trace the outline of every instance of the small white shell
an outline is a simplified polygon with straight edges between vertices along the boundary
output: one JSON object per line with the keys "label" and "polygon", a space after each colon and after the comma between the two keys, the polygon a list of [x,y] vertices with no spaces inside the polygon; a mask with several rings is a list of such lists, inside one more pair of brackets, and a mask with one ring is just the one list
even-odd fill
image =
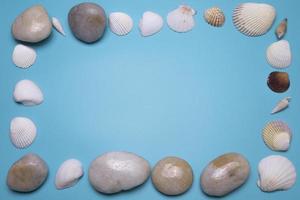
{"label": "small white shell", "polygon": [[292,59],[292,55],[290,47],[289,42],[285,40],[281,40],[277,42],[275,42],[268,47],[266,54],[267,60],[268,62],[272,67],[281,69],[289,67],[291,63]]}
{"label": "small white shell", "polygon": [[220,8],[216,7],[214,7],[207,9],[204,13],[204,18],[207,23],[213,26],[218,27],[222,27],[225,22],[225,16],[223,12]]}
{"label": "small white shell", "polygon": [[11,141],[17,149],[18,148],[26,148],[30,146],[32,144],[36,137],[36,134],[37,130],[35,125],[30,119],[23,117],[17,117],[13,119],[12,120],[10,126],[10,135]]}
{"label": "small white shell", "polygon": [[125,13],[119,12],[114,12],[109,15],[109,23],[111,31],[116,34],[122,36],[126,35],[132,30],[133,26],[133,21],[131,17]]}
{"label": "small white shell", "polygon": [[53,17],[52,18],[52,24],[56,30],[64,36],[66,35],[62,26],[60,22],[57,18]]}
{"label": "small white shell", "polygon": [[296,180],[296,170],[292,162],[285,157],[277,155],[273,155],[265,158],[261,160],[258,167],[259,175],[259,179],[257,183],[257,184],[261,189],[261,190],[266,192],[270,192],[278,190],[286,190],[290,188],[295,184]]}
{"label": "small white shell", "polygon": [[281,121],[273,121],[269,123],[268,123],[263,130],[263,134],[262,134],[265,144],[271,149],[275,151],[287,151],[289,148],[292,136],[292,133],[290,129],[287,124]]}
{"label": "small white shell", "polygon": [[272,114],[278,113],[279,112],[285,109],[289,106],[289,102],[291,101],[291,97],[287,97],[283,99],[277,103],[277,104],[273,109],[271,113]]}
{"label": "small white shell", "polygon": [[140,31],[142,36],[147,37],[145,36],[150,36],[158,32],[162,29],[163,25],[163,18],[159,15],[156,13],[149,11],[145,12],[144,12],[142,17],[139,23],[139,25]]}
{"label": "small white shell", "polygon": [[27,46],[20,44],[19,44],[15,46],[12,56],[13,63],[18,67],[23,68],[27,68],[33,65],[35,62],[37,56],[35,50]]}
{"label": "small white shell", "polygon": [[75,185],[83,175],[83,167],[80,161],[75,159],[71,159],[64,161],[59,168],[56,174],[56,178],[55,183],[57,189],[63,189],[71,187]]}
{"label": "small white shell", "polygon": [[268,4],[260,3],[243,3],[236,7],[233,13],[233,22],[236,28],[242,33],[248,36],[259,36],[265,34],[271,27],[275,19],[276,15],[276,11],[274,7]]}
{"label": "small white shell", "polygon": [[196,14],[196,11],[192,8],[186,5],[181,5],[176,9],[170,12],[167,16],[167,21],[168,25],[173,31],[178,32],[187,32],[191,30],[192,30],[195,25],[195,21],[193,16]]}
{"label": "small white shell", "polygon": [[21,80],[16,84],[13,95],[16,102],[28,106],[32,106],[41,104],[43,101],[43,94],[39,87],[32,81],[30,80]]}

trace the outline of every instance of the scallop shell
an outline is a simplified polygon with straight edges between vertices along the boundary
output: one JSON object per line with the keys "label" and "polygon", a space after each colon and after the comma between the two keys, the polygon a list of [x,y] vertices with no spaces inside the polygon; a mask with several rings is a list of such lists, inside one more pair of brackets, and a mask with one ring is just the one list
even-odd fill
{"label": "scallop shell", "polygon": [[289,42],[285,40],[281,40],[277,42],[275,42],[268,47],[266,54],[267,60],[268,62],[272,67],[281,69],[289,67],[291,63],[292,59],[292,55],[290,47]]}
{"label": "scallop shell", "polygon": [[237,29],[242,33],[248,36],[259,36],[265,34],[271,27],[273,23],[276,16],[276,11],[274,7],[268,4],[260,3],[243,3],[236,7],[233,13],[233,22]]}
{"label": "scallop shell", "polygon": [[144,13],[141,20],[140,19],[139,26],[142,37],[143,35],[144,37],[153,35],[161,30],[163,26],[163,18],[159,15],[156,13],[149,11],[145,12]]}
{"label": "scallop shell", "polygon": [[286,17],[285,19],[281,21],[281,22],[276,29],[275,33],[277,37],[278,40],[279,38],[279,40],[283,38],[285,35],[287,31],[287,28],[288,20]]}
{"label": "scallop shell", "polygon": [[133,26],[133,21],[131,17],[125,13],[119,12],[114,12],[109,15],[109,23],[111,31],[116,34],[122,36],[126,35],[132,30]]}
{"label": "scallop shell", "polygon": [[83,175],[84,174],[83,169],[83,167],[80,161],[75,159],[69,159],[62,163],[58,170],[56,174],[56,178],[55,183],[57,189],[63,189],[71,187],[75,185]]}
{"label": "scallop shell", "polygon": [[261,160],[258,167],[259,175],[259,179],[257,183],[257,184],[261,189],[261,190],[266,192],[270,192],[278,190],[286,190],[290,188],[295,184],[296,180],[296,170],[292,162],[285,157],[277,155],[273,155],[265,158]]}
{"label": "scallop shell", "polygon": [[11,141],[17,149],[18,148],[26,148],[30,146],[34,141],[36,137],[37,130],[35,125],[30,119],[23,117],[16,117],[11,121],[10,128],[10,135]]}
{"label": "scallop shell", "polygon": [[223,12],[220,8],[216,7],[214,7],[207,9],[204,13],[204,18],[207,23],[213,26],[218,27],[222,27],[225,22],[225,16]]}
{"label": "scallop shell", "polygon": [[16,84],[13,95],[16,102],[28,106],[32,106],[41,104],[43,101],[43,94],[39,87],[32,81],[30,80],[21,80]]}
{"label": "scallop shell", "polygon": [[66,35],[62,26],[60,22],[57,18],[53,17],[52,18],[52,24],[56,30],[64,36]]}
{"label": "scallop shell", "polygon": [[195,25],[195,21],[193,16],[196,14],[196,11],[192,8],[189,6],[185,5],[181,5],[176,9],[170,12],[167,16],[167,21],[168,25],[173,31],[178,32],[187,32],[191,30],[192,30]]}
{"label": "scallop shell", "polygon": [[12,56],[13,63],[18,67],[21,68],[28,68],[34,64],[36,59],[37,55],[34,49],[31,48],[27,46],[20,44],[19,44],[15,46]]}
{"label": "scallop shell", "polygon": [[281,121],[273,121],[269,123],[268,123],[263,130],[263,134],[262,134],[265,144],[271,149],[275,151],[287,151],[289,148],[292,136],[292,133],[290,129],[287,124]]}
{"label": "scallop shell", "polygon": [[272,114],[278,113],[279,112],[285,109],[289,106],[289,102],[291,101],[291,97],[287,97],[283,99],[277,103],[277,104],[273,109],[271,113]]}

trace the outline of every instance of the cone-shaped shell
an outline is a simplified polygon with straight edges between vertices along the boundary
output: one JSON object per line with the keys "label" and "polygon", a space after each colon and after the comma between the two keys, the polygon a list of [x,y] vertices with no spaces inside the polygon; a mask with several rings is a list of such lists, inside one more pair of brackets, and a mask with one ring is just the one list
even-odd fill
{"label": "cone-shaped shell", "polygon": [[39,87],[32,81],[30,80],[21,80],[16,84],[13,95],[16,102],[28,106],[32,106],[41,104],[43,101],[43,94]]}
{"label": "cone-shaped shell", "polygon": [[18,67],[21,68],[27,68],[33,65],[35,62],[37,56],[35,50],[27,46],[20,44],[19,44],[15,46],[12,56],[13,63]]}
{"label": "cone-shaped shell", "polygon": [[277,104],[273,109],[271,113],[272,114],[274,114],[280,112],[285,109],[289,106],[289,102],[291,101],[291,97],[287,97],[283,99],[277,103]]}
{"label": "cone-shaped shell", "polygon": [[167,23],[168,25],[173,31],[178,32],[187,32],[191,30],[192,30],[195,25],[195,21],[193,16],[196,14],[196,11],[192,8],[186,5],[182,5],[178,8],[170,12],[167,16]]}
{"label": "cone-shaped shell", "polygon": [[285,40],[281,40],[279,41],[274,43],[269,46],[266,53],[267,60],[268,62],[272,67],[281,69],[289,67],[291,63],[292,59],[292,55],[290,47],[289,42]]}
{"label": "cone-shaped shell", "polygon": [[142,37],[143,35],[144,37],[153,35],[161,30],[163,26],[163,18],[159,15],[156,13],[149,11],[146,12],[145,11],[139,23],[139,26]]}
{"label": "cone-shaped shell", "polygon": [[286,17],[285,19],[281,21],[281,22],[278,26],[275,32],[276,35],[279,40],[283,38],[285,35],[287,31],[288,20]]}
{"label": "cone-shaped shell", "polygon": [[132,30],[133,26],[133,21],[131,17],[125,13],[119,12],[114,12],[109,15],[109,23],[111,31],[116,34],[120,36],[122,36],[126,35]]}
{"label": "cone-shaped shell", "polygon": [[52,24],[55,29],[64,36],[66,35],[64,30],[60,22],[56,17],[52,17]]}
{"label": "cone-shaped shell", "polygon": [[223,12],[220,8],[216,7],[214,7],[207,9],[204,13],[204,18],[207,23],[213,26],[218,27],[222,27],[225,22],[225,16]]}

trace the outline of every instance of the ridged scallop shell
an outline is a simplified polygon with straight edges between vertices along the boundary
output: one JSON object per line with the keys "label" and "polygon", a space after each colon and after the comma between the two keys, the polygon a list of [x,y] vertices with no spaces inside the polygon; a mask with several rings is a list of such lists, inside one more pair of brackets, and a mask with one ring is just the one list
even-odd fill
{"label": "ridged scallop shell", "polygon": [[163,18],[159,15],[156,13],[149,11],[146,12],[145,11],[139,23],[139,25],[140,31],[142,36],[147,37],[145,36],[150,36],[158,32],[162,29],[163,25]]}
{"label": "ridged scallop shell", "polygon": [[279,40],[282,39],[284,37],[287,31],[288,20],[286,17],[285,19],[281,21],[281,22],[276,29],[275,33],[278,40],[279,38]]}
{"label": "ridged scallop shell", "polygon": [[116,34],[122,36],[126,35],[132,30],[133,26],[133,21],[131,17],[125,13],[119,12],[114,12],[109,15],[109,23],[111,31]]}
{"label": "ridged scallop shell", "polygon": [[41,104],[43,101],[43,94],[41,90],[33,81],[29,80],[21,80],[16,84],[13,95],[16,102],[19,103],[20,103],[26,106],[32,106]]}
{"label": "ridged scallop shell", "polygon": [[204,13],[204,18],[207,23],[213,26],[218,27],[222,27],[225,22],[225,16],[223,12],[220,8],[216,7],[214,7],[207,9]]}
{"label": "ridged scallop shell", "polygon": [[185,5],[181,5],[176,9],[170,12],[167,16],[167,21],[168,25],[173,31],[178,32],[187,32],[191,30],[192,30],[195,25],[195,21],[193,16],[196,14],[196,11],[192,8],[189,6]]}
{"label": "ridged scallop shell", "polygon": [[278,190],[286,190],[290,188],[295,184],[297,175],[296,174],[296,170],[292,162],[285,157],[277,155],[273,155],[265,158],[261,160],[258,166],[259,175],[259,179],[257,183],[257,184],[261,189],[261,190],[266,192],[270,192]]}
{"label": "ridged scallop shell", "polygon": [[58,170],[56,174],[56,178],[55,183],[57,189],[63,189],[71,187],[75,185],[83,175],[84,174],[83,169],[83,167],[80,161],[75,159],[69,159],[62,163]]}
{"label": "ridged scallop shell", "polygon": [[292,61],[292,55],[290,45],[288,41],[284,40],[279,40],[281,41],[275,42],[268,47],[266,54],[267,60],[268,62],[272,67],[281,69],[289,67]]}
{"label": "ridged scallop shell", "polygon": [[275,151],[287,151],[289,148],[292,136],[292,133],[290,129],[287,124],[281,121],[273,121],[269,123],[268,123],[263,130],[263,139],[266,145],[271,149]]}
{"label": "ridged scallop shell", "polygon": [[277,103],[277,104],[273,109],[271,113],[272,114],[278,113],[279,112],[285,109],[289,106],[289,102],[291,101],[291,97],[287,97],[283,99]]}
{"label": "ridged scallop shell", "polygon": [[268,4],[260,3],[243,3],[236,7],[233,13],[233,22],[237,29],[242,33],[248,36],[259,36],[265,34],[271,27],[273,23],[276,16],[276,11],[274,7]]}
{"label": "ridged scallop shell", "polygon": [[19,44],[15,46],[12,56],[13,63],[18,67],[21,68],[28,68],[34,64],[36,59],[37,55],[34,49],[31,48],[27,46],[20,44]]}
{"label": "ridged scallop shell", "polygon": [[26,148],[30,146],[32,144],[36,137],[37,130],[35,125],[30,119],[23,117],[16,117],[11,121],[10,128],[10,135],[11,141],[17,149],[18,148]]}
{"label": "ridged scallop shell", "polygon": [[60,22],[56,17],[52,17],[52,24],[55,29],[64,36],[66,35],[62,26]]}

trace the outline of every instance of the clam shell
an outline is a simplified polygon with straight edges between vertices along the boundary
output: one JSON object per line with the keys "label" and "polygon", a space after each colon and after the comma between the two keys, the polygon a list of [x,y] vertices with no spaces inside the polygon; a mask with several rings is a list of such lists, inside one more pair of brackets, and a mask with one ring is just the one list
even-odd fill
{"label": "clam shell", "polygon": [[289,102],[291,101],[291,97],[287,97],[283,99],[277,103],[277,104],[273,109],[271,113],[272,114],[278,113],[279,112],[285,109],[289,106]]}
{"label": "clam shell", "polygon": [[271,90],[277,93],[282,93],[288,90],[290,85],[290,82],[288,73],[284,72],[280,72],[276,71],[275,72],[271,72],[269,75],[267,82],[268,85]]}
{"label": "clam shell", "polygon": [[234,9],[233,16],[233,22],[236,28],[242,33],[248,36],[259,36],[265,34],[271,27],[273,23],[276,16],[276,11],[274,7],[268,4],[260,3],[243,3],[238,6]]}
{"label": "clam shell", "polygon": [[281,121],[273,121],[269,123],[264,127],[262,136],[265,143],[269,148],[275,151],[287,151],[289,148],[292,136],[292,133],[290,129],[287,124]]}
{"label": "clam shell", "polygon": [[214,7],[207,9],[204,13],[204,18],[207,23],[213,26],[218,27],[222,27],[225,22],[225,16],[223,12],[220,8],[216,7]]}
{"label": "clam shell", "polygon": [[287,31],[287,28],[288,20],[286,17],[285,19],[281,21],[281,22],[276,29],[275,33],[277,37],[279,40],[283,38],[285,35]]}
{"label": "clam shell", "polygon": [[266,53],[267,60],[268,62],[272,67],[281,69],[289,67],[291,63],[292,59],[292,55],[290,47],[289,42],[285,40],[281,40],[279,41],[274,43],[269,46]]}
{"label": "clam shell", "polygon": [[111,31],[116,34],[120,36],[122,36],[126,35],[132,30],[133,26],[133,21],[131,17],[125,13],[119,12],[114,12],[109,15],[109,23]]}
{"label": "clam shell", "polygon": [[21,80],[16,84],[13,95],[14,98],[17,103],[20,103],[26,106],[32,106],[41,104],[43,101],[43,94],[39,87],[32,81],[30,80]]}
{"label": "clam shell", "polygon": [[64,36],[66,35],[62,26],[60,22],[56,17],[52,17],[52,24],[55,29]]}
{"label": "clam shell", "polygon": [[285,157],[277,155],[273,155],[265,158],[261,160],[258,166],[259,175],[259,179],[257,183],[257,184],[261,189],[261,190],[266,192],[270,192],[278,190],[286,190],[290,188],[295,184],[296,180],[296,170],[292,162]]}
{"label": "clam shell", "polygon": [[34,64],[36,59],[37,55],[34,49],[31,48],[27,46],[20,44],[19,44],[15,46],[12,56],[13,63],[18,67],[21,68],[28,68]]}
{"label": "clam shell", "polygon": [[173,31],[178,32],[187,32],[191,30],[192,30],[195,25],[195,21],[193,16],[196,14],[196,11],[192,8],[189,6],[185,5],[181,5],[176,9],[170,12],[167,16],[167,23],[168,25]]}
{"label": "clam shell", "polygon": [[153,35],[161,30],[163,26],[163,18],[159,15],[156,13],[149,11],[145,12],[144,12],[142,17],[139,23],[139,27],[140,29],[141,35],[144,36],[144,37]]}
{"label": "clam shell", "polygon": [[10,135],[11,141],[16,148],[21,148],[21,149],[29,147],[34,141],[36,137],[37,130],[35,125],[29,118],[21,117],[17,117],[13,119],[12,120],[10,126]]}

